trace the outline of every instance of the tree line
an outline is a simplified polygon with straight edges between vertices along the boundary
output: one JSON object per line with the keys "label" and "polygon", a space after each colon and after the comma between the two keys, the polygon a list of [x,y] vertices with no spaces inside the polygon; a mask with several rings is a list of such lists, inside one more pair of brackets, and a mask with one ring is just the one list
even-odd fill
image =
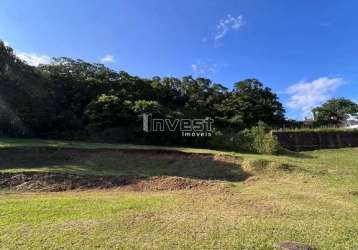
{"label": "tree line", "polygon": [[142,132],[141,114],[149,113],[159,118],[173,119],[188,118],[196,119],[209,117],[214,119],[215,134],[229,134],[253,127],[260,121],[270,127],[281,127],[286,123],[285,116],[285,111],[276,94],[269,88],[256,79],[245,79],[234,84],[234,88],[230,90],[218,83],[214,83],[209,79],[198,77],[186,76],[180,79],[173,77],[154,77],[150,79],[133,76],[124,71],[117,72],[101,64],[87,62],[64,57],[54,58],[52,63],[35,67],[29,65],[17,58],[12,49],[0,41],[0,135],[5,136],[69,139],[88,139],[102,141],[113,141],[117,142],[204,145],[209,143],[210,138],[182,138],[179,133],[146,133]]}

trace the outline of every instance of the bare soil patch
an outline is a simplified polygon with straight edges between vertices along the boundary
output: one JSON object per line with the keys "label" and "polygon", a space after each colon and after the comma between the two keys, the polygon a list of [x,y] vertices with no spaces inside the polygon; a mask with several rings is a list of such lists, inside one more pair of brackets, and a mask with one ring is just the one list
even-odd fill
{"label": "bare soil patch", "polygon": [[217,181],[189,179],[191,178],[163,176],[155,176],[146,178],[142,178],[131,176],[122,176],[118,177],[104,176],[90,176],[60,173],[37,173],[26,172],[22,173],[0,173],[0,189],[19,191],[37,191],[56,192],[74,190],[97,189],[102,189],[117,188],[129,191],[165,191],[188,190],[215,189],[213,190],[223,189],[227,189],[228,185],[223,182]]}

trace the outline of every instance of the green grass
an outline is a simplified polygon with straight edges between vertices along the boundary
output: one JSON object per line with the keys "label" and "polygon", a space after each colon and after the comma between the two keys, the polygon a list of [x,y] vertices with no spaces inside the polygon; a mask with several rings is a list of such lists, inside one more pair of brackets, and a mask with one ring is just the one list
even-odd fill
{"label": "green grass", "polygon": [[[176,159],[170,156],[127,154],[123,149],[159,149],[155,147],[129,145],[95,144],[32,140],[0,139],[0,171],[6,172],[27,171],[66,171],[80,173],[121,175],[134,174],[149,176],[159,175],[188,176],[203,179],[213,178],[226,180],[249,170],[251,177],[246,181],[232,181],[232,192],[210,192],[206,190],[165,192],[128,192],[112,190],[102,191],[95,190],[54,193],[19,193],[0,191],[0,249],[164,249],[272,249],[272,244],[279,241],[290,240],[302,241],[313,245],[320,249],[358,249],[358,148],[313,151],[297,154],[278,156],[260,155],[182,148],[183,152],[236,155],[242,164],[219,163],[211,159],[182,158]],[[64,153],[72,150],[75,154],[63,159]],[[289,170],[283,170],[274,166],[289,165]],[[244,168],[245,163],[252,168]]]}
{"label": "green grass", "polygon": [[17,148],[22,148],[20,149],[29,148],[44,148],[67,149],[77,149],[98,150],[102,149],[121,150],[167,150],[171,150],[188,153],[195,153],[216,154],[220,152],[215,150],[193,148],[175,147],[169,147],[157,146],[145,145],[123,144],[99,143],[82,142],[74,141],[43,140],[35,139],[24,139],[4,138],[0,138],[0,149]]}

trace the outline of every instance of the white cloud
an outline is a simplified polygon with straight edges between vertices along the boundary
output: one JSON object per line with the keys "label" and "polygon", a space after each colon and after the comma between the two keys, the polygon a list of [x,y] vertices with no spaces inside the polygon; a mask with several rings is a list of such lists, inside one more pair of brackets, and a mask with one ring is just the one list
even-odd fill
{"label": "white cloud", "polygon": [[243,24],[243,16],[240,15],[236,17],[234,17],[229,14],[226,18],[220,20],[216,27],[216,31],[214,37],[215,40],[218,40],[222,38],[231,30],[236,30],[240,28]]}
{"label": "white cloud", "polygon": [[41,64],[47,64],[51,63],[51,57],[50,57],[47,55],[41,55],[34,53],[19,52],[15,52],[16,56],[27,63],[28,64],[32,66],[37,66]]}
{"label": "white cloud", "polygon": [[200,60],[198,60],[197,63],[191,65],[191,68],[195,75],[198,76],[205,77],[213,75],[218,71],[218,65],[216,64],[210,64]]}
{"label": "white cloud", "polygon": [[286,91],[286,93],[291,95],[289,102],[287,104],[289,107],[297,111],[301,112],[302,116],[303,117],[309,114],[312,109],[328,100],[333,92],[344,82],[342,78],[337,78],[321,77],[317,79],[310,82],[303,81],[296,84],[290,86]]}
{"label": "white cloud", "polygon": [[[43,54],[42,55],[35,53],[31,53],[18,51],[14,50],[14,54],[20,59],[26,63],[32,66],[37,66],[41,64],[48,64],[52,62],[52,60],[50,56]],[[10,46],[10,43],[7,41],[3,41],[5,46]]]}
{"label": "white cloud", "polygon": [[105,55],[102,59],[101,57],[100,61],[103,63],[113,63],[114,61],[114,56],[110,54]]}

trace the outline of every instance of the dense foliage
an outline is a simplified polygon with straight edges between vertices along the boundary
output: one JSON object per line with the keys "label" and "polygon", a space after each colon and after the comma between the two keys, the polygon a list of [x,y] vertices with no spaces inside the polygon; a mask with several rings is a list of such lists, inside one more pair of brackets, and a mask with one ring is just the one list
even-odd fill
{"label": "dense foliage", "polygon": [[68,58],[56,58],[51,64],[32,67],[18,59],[14,54],[12,49],[0,41],[0,134],[7,136],[73,139],[88,139],[106,141],[146,143],[207,145],[213,145],[214,138],[193,138],[181,137],[179,133],[142,133],[141,113],[150,113],[157,117],[172,119],[177,118],[202,118],[209,117],[215,120],[215,134],[232,134],[254,126],[261,121],[272,127],[280,127],[284,120],[284,110],[275,93],[255,79],[249,79],[237,82],[232,92],[220,84],[213,83],[209,79],[187,76],[180,79],[169,77],[146,79],[130,75],[123,71],[117,72],[102,65]]}
{"label": "dense foliage", "polygon": [[283,150],[280,145],[276,136],[271,134],[271,128],[264,123],[260,121],[257,125],[252,127],[249,130],[248,128],[235,132],[229,132],[223,133],[219,132],[214,134],[211,138],[210,145],[217,146],[222,149],[237,151],[244,151],[257,153],[268,154],[276,154]]}

